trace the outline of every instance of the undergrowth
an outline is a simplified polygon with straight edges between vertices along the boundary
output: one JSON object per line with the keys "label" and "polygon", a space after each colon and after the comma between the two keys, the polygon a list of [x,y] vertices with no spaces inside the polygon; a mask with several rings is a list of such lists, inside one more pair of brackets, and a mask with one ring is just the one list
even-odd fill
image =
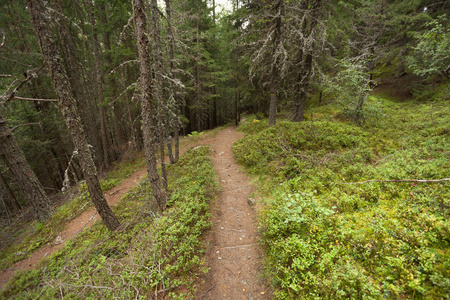
{"label": "undergrowth", "polygon": [[67,243],[65,247],[43,262],[38,269],[17,274],[0,296],[11,299],[59,298],[72,299],[143,299],[160,298],[165,295],[175,299],[185,299],[191,297],[196,288],[194,279],[201,273],[207,271],[203,265],[201,238],[204,231],[210,227],[209,201],[215,196],[218,187],[209,156],[210,151],[207,146],[193,148],[185,153],[176,165],[170,166],[169,184],[170,198],[168,202],[170,207],[161,215],[152,200],[151,190],[148,179],[144,179],[140,184],[124,196],[117,206],[113,207],[123,228],[111,234],[101,222],[96,222],[92,228],[84,231],[75,239]]}
{"label": "undergrowth", "polygon": [[[8,267],[12,264],[25,258],[31,253],[53,241],[69,222],[77,217],[83,212],[93,207],[93,203],[90,199],[86,184],[83,182],[70,190],[75,195],[69,195],[71,199],[59,207],[50,220],[44,223],[34,221],[17,226],[17,223],[13,223],[9,226],[1,226],[1,236],[13,237],[26,236],[19,242],[11,242],[0,251],[0,270]],[[134,159],[128,160],[114,164],[110,171],[100,180],[102,190],[106,191],[118,185],[135,171],[144,167],[146,162],[142,156]],[[225,125],[220,127],[191,136],[180,138],[180,146],[183,148],[207,138],[213,137],[221,130],[228,125]]]}
{"label": "undergrowth", "polygon": [[[35,221],[28,223],[19,229],[28,233],[23,240],[19,243],[12,244],[8,247],[2,250],[0,254],[0,269],[7,268],[10,264],[23,259],[29,254],[46,244],[53,241],[69,222],[83,212],[94,206],[90,199],[86,184],[84,181],[78,186],[73,188],[72,192],[76,195],[71,200],[60,206],[50,220],[44,223]],[[145,166],[145,160],[141,157],[115,164],[112,168],[100,181],[101,189],[105,191],[118,185],[129,176],[132,172]],[[15,230],[20,228],[11,228],[7,226],[1,229],[6,233],[11,234]]]}
{"label": "undergrowth", "polygon": [[238,161],[260,179],[259,190],[265,199],[266,206],[260,220],[267,252],[267,271],[276,288],[276,297],[283,299],[450,299],[450,223],[449,219],[450,191],[448,181],[423,183],[413,182],[363,182],[367,180],[390,180],[415,179],[436,180],[450,177],[450,129],[450,106],[448,101],[421,103],[412,101],[402,102],[377,95],[371,98],[383,112],[383,117],[363,127],[341,122],[324,112],[334,110],[323,106],[317,113],[322,117],[300,123],[281,121],[275,126],[267,129],[267,121],[249,121],[240,128],[247,134],[232,147]]}

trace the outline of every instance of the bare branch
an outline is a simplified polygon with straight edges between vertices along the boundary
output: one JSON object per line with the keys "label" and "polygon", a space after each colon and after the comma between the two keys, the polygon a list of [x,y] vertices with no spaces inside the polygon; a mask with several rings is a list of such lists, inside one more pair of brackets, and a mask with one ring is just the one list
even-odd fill
{"label": "bare branch", "polygon": [[139,63],[139,61],[137,60],[130,60],[126,61],[118,65],[117,67],[110,71],[110,74],[109,72],[108,76],[114,74],[116,70],[122,67],[127,64],[132,63]]}
{"label": "bare branch", "polygon": [[56,102],[59,100],[55,99],[49,99],[33,98],[29,98],[14,96],[14,99],[28,101],[34,101],[51,102]]}
{"label": "bare branch", "polygon": [[26,67],[32,67],[32,65],[24,64],[20,62],[13,60],[3,57],[0,56],[0,60],[1,59],[15,63]]}
{"label": "bare branch", "polygon": [[[29,72],[27,72],[27,77],[22,81],[19,84],[12,92],[8,97],[5,97],[6,99],[4,103],[5,104],[6,104],[14,98],[16,93],[17,93],[22,86],[32,78],[35,76],[29,74]],[[45,61],[44,63],[36,72],[36,74],[42,70],[45,67],[46,63]],[[5,96],[6,92],[2,95]]]}
{"label": "bare branch", "polygon": [[118,45],[121,45],[123,43],[125,31],[126,31],[129,27],[130,29],[133,21],[133,16],[131,16],[128,20],[127,24],[123,26],[123,29],[119,36],[119,40]]}
{"label": "bare branch", "polygon": [[41,125],[41,122],[35,122],[33,123],[27,123],[18,125],[11,128],[11,132],[13,132],[19,128],[22,127],[30,125]]}

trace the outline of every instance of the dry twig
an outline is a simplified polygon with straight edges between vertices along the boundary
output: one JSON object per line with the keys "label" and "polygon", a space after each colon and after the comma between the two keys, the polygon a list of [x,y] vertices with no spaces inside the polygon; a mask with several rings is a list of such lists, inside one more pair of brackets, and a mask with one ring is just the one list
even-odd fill
{"label": "dry twig", "polygon": [[422,183],[437,182],[450,181],[450,178],[442,178],[444,179],[430,180],[413,179],[399,180],[368,180],[360,182],[345,182],[341,184],[361,184],[375,182],[415,182]]}

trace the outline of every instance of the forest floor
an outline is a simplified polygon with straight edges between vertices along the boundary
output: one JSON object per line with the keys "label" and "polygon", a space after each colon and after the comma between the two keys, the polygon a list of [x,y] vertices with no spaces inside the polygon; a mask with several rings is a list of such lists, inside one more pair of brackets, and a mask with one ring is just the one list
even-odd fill
{"label": "forest floor", "polygon": [[[212,208],[212,217],[213,229],[207,234],[205,242],[207,246],[206,265],[210,270],[202,279],[205,283],[200,288],[195,298],[200,299],[272,299],[271,293],[265,285],[262,278],[261,261],[261,252],[257,240],[257,228],[254,208],[249,205],[248,200],[253,189],[244,173],[239,170],[239,166],[235,163],[232,153],[232,144],[242,136],[234,127],[229,127],[220,131],[216,136],[188,144],[181,149],[181,153],[191,146],[210,144],[213,150],[212,161],[220,181],[221,191]],[[8,268],[0,271],[0,289],[11,279],[15,271],[22,270],[31,270],[37,267],[41,259],[62,248],[67,240],[75,238],[83,230],[90,227],[99,217],[93,207],[72,220],[60,234],[57,239],[29,255],[26,259],[20,261]],[[110,205],[114,205],[120,201],[121,197],[138,184],[147,172],[146,168],[142,168],[133,173],[119,185],[105,192],[105,197]]]}

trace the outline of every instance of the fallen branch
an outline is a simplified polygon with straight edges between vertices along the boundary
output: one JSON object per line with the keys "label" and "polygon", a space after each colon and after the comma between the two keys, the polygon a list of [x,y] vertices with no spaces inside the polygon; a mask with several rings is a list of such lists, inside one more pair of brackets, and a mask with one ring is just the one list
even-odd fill
{"label": "fallen branch", "polygon": [[217,285],[215,283],[202,295],[201,299],[202,299],[213,289],[215,289],[213,288]]}
{"label": "fallen branch", "polygon": [[84,229],[96,216],[98,212],[96,211],[94,215],[92,215],[90,219],[84,224],[82,228],[78,230],[75,234],[75,236],[79,234],[80,232],[84,230]]}
{"label": "fallen branch", "polygon": [[442,178],[444,179],[430,180],[411,179],[401,180],[368,180],[361,182],[345,182],[341,184],[361,184],[375,182],[417,182],[422,183],[437,182],[450,181],[450,178]]}
{"label": "fallen branch", "polygon": [[231,271],[231,274],[237,277],[237,275],[230,269],[222,262],[222,264],[230,273]]}
{"label": "fallen branch", "polygon": [[62,283],[61,285],[66,286],[78,288],[85,288],[102,289],[115,290],[115,288],[105,286],[101,286],[85,285],[75,285],[66,283]]}
{"label": "fallen branch", "polygon": [[248,245],[243,245],[233,246],[223,247],[219,249],[232,249],[236,248],[249,247],[253,246],[253,244],[246,244]]}

